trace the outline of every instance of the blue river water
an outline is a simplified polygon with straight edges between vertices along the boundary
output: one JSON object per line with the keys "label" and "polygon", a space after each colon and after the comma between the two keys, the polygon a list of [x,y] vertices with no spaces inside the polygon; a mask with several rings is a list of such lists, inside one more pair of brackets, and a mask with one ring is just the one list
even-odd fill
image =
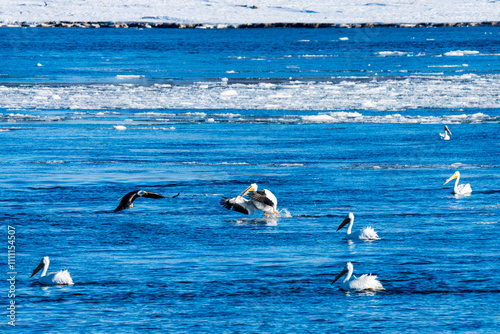
{"label": "blue river water", "polygon": [[[15,298],[7,298],[8,282],[2,278],[3,318],[0,329],[32,333],[129,333],[133,332],[204,333],[402,332],[407,333],[463,332],[494,333],[500,327],[500,247],[500,27],[469,27],[465,28],[256,29],[238,30],[0,28],[0,167],[0,198],[4,251],[7,247],[8,229],[15,228]],[[250,217],[221,207],[220,198],[236,196],[253,182],[277,195],[279,214],[268,219],[260,212]],[[346,292],[331,282],[349,261],[354,265],[354,275],[375,274],[386,290],[377,292]],[[41,286],[31,273],[45,255],[51,258],[49,272],[68,269],[75,284],[71,286]],[[382,239],[370,242],[348,240],[345,229],[335,232],[349,211],[355,213],[354,231],[371,225]],[[135,200],[133,208],[114,213],[120,197],[138,188],[177,198]],[[471,196],[452,195],[453,182],[442,185],[456,170],[461,172],[461,183],[471,183]],[[8,304],[15,299],[16,327],[8,326]],[[448,142],[439,138],[446,124],[453,134]],[[0,264],[7,269],[7,256],[3,256]]]}

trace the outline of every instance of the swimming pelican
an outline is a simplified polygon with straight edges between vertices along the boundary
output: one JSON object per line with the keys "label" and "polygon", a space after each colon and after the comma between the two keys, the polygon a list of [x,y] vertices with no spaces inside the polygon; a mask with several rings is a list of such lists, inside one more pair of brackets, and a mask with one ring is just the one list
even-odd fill
{"label": "swimming pelican", "polygon": [[118,200],[122,200],[121,201],[118,207],[114,210],[115,212],[134,207],[133,206],[133,201],[139,197],[154,198],[156,199],[161,198],[174,198],[180,195],[179,194],[179,193],[171,197],[167,197],[159,194],[157,193],[149,192],[141,190],[137,190],[128,193]]}
{"label": "swimming pelican", "polygon": [[253,183],[248,188],[244,190],[241,196],[248,194],[251,200],[255,207],[259,210],[264,211],[265,216],[268,217],[268,213],[278,214],[277,209],[277,205],[278,201],[274,194],[270,191],[266,189],[258,191],[258,187],[257,184]]}
{"label": "swimming pelican", "polygon": [[444,185],[453,179],[456,178],[456,179],[453,192],[455,194],[470,194],[472,191],[470,184],[461,184],[459,185],[460,176],[460,172],[458,171],[457,171],[442,185]]}
{"label": "swimming pelican", "polygon": [[336,232],[338,231],[348,223],[349,223],[348,229],[347,230],[347,234],[349,238],[353,238],[357,239],[358,238],[367,241],[381,240],[380,239],[377,234],[371,226],[367,227],[359,231],[352,233],[351,232],[354,220],[354,216],[352,212],[350,212],[339,226]]}
{"label": "swimming pelican", "polygon": [[74,285],[73,281],[68,271],[67,270],[50,273],[46,274],[50,263],[48,255],[41,259],[41,263],[34,269],[32,274],[30,278],[31,278],[35,275],[43,268],[43,270],[40,277],[39,282],[44,285]]}
{"label": "swimming pelican", "polygon": [[354,277],[354,280],[350,281],[350,279],[353,273],[353,266],[351,262],[348,262],[346,266],[339,275],[338,274],[331,284],[333,284],[345,274],[347,273],[347,276],[344,280],[341,286],[341,289],[346,291],[355,290],[357,291],[368,290],[376,291],[385,290],[382,285],[377,279],[377,276],[375,276],[364,274],[358,278]]}
{"label": "swimming pelican", "polygon": [[239,195],[238,196],[233,198],[227,199],[229,198],[223,198],[220,202],[220,204],[224,207],[229,210],[233,210],[241,213],[249,215],[253,215],[257,209],[251,200],[249,200]]}
{"label": "swimming pelican", "polygon": [[450,140],[450,139],[449,135],[453,135],[452,134],[448,128],[449,127],[445,126],[444,131],[444,133],[440,133],[440,135],[441,139],[446,140]]}

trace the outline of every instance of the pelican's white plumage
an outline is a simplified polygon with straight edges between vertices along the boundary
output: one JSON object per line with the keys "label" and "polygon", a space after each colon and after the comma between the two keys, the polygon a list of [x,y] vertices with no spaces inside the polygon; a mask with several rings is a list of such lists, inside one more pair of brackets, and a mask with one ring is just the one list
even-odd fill
{"label": "pelican's white plumage", "polygon": [[451,131],[449,130],[447,126],[445,126],[444,131],[444,133],[440,133],[440,135],[441,139],[446,140],[450,140],[450,136],[448,135],[452,135]]}
{"label": "pelican's white plumage", "polygon": [[358,278],[354,277],[354,279],[350,280],[353,273],[353,266],[351,262],[348,262],[346,266],[339,275],[338,274],[331,284],[333,284],[345,274],[347,273],[347,276],[344,280],[341,286],[341,289],[347,291],[360,291],[367,290],[378,291],[385,290],[382,285],[377,279],[377,276],[364,274]]}
{"label": "pelican's white plumage", "polygon": [[263,211],[266,216],[270,213],[278,214],[277,209],[277,203],[278,203],[277,199],[273,193],[267,189],[261,190],[259,192],[257,184],[254,183],[248,187],[244,192],[242,196],[248,194],[251,199],[252,203],[254,204],[257,209]]}
{"label": "pelican's white plumage", "polygon": [[68,271],[64,270],[47,274],[48,267],[50,263],[49,256],[45,256],[41,261],[39,265],[34,269],[32,274],[30,278],[31,278],[35,275],[43,268],[43,270],[40,277],[39,282],[44,285],[74,285],[73,281]]}
{"label": "pelican's white plumage", "polygon": [[443,185],[447,184],[449,182],[453,179],[456,179],[453,192],[454,194],[458,194],[462,195],[466,194],[470,194],[472,191],[470,184],[459,184],[460,176],[460,172],[456,171]]}
{"label": "pelican's white plumage", "polygon": [[[228,209],[251,215],[257,210],[262,210],[267,218],[269,213],[278,214],[277,207],[278,200],[273,193],[266,189],[258,191],[258,186],[254,182],[236,197],[229,199],[225,199],[221,200],[221,205]],[[250,201],[244,198],[248,194]]]}
{"label": "pelican's white plumage", "polygon": [[348,223],[349,223],[348,229],[347,230],[347,234],[348,238],[355,239],[359,239],[367,241],[381,240],[380,239],[378,235],[371,226],[366,227],[359,231],[352,232],[351,233],[354,220],[354,216],[352,212],[350,212],[339,226],[337,230],[338,231]]}

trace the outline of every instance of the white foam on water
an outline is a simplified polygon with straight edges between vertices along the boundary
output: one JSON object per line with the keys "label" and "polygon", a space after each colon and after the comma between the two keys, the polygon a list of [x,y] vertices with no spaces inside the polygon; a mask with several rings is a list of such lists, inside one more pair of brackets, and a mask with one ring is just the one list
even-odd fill
{"label": "white foam on water", "polygon": [[116,125],[118,126],[113,126],[114,129],[122,131],[127,129],[126,127],[121,125]]}
{"label": "white foam on water", "polygon": [[291,218],[292,216],[290,212],[287,209],[283,208],[285,209],[280,209],[278,212],[277,217],[282,218]]}

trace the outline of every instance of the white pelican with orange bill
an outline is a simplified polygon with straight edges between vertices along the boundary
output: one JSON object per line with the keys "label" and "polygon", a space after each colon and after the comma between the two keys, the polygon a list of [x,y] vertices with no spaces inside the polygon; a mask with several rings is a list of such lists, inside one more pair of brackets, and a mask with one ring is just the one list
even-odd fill
{"label": "white pelican with orange bill", "polygon": [[460,173],[461,172],[457,171],[442,185],[448,184],[447,183],[454,179],[456,179],[453,192],[455,194],[465,195],[466,194],[471,194],[472,190],[470,184],[459,184],[460,177]]}
{"label": "white pelican with orange bill", "polygon": [[[251,215],[257,210],[262,210],[267,218],[270,213],[278,214],[277,207],[278,202],[274,194],[270,191],[266,189],[258,191],[258,186],[254,182],[236,197],[229,199],[222,199],[221,203],[225,208],[246,214]],[[251,200],[244,198],[248,194]]]}
{"label": "white pelican with orange bill", "polygon": [[40,277],[39,282],[44,285],[74,285],[73,281],[68,271],[67,270],[50,273],[47,274],[48,267],[50,263],[48,255],[41,259],[41,263],[34,269],[32,274],[30,278],[31,278],[35,275],[43,268],[43,270]]}
{"label": "white pelican with orange bill", "polygon": [[362,290],[380,291],[385,290],[382,285],[377,279],[377,276],[364,274],[360,277],[356,279],[355,275],[353,280],[350,280],[353,273],[353,266],[351,262],[348,262],[346,266],[339,275],[338,274],[331,284],[333,284],[344,275],[347,274],[347,276],[344,280],[341,286],[341,289],[347,291],[364,291]]}
{"label": "white pelican with orange bill", "polygon": [[449,130],[447,126],[445,126],[444,131],[444,133],[440,133],[440,136],[442,140],[450,140],[450,136],[448,135],[452,135],[451,131]]}
{"label": "white pelican with orange bill", "polygon": [[367,241],[381,240],[380,239],[378,235],[371,226],[366,227],[359,231],[358,231],[351,233],[354,220],[354,216],[352,212],[350,212],[339,226],[336,232],[349,223],[348,229],[347,230],[347,234],[348,238],[353,239],[359,239]]}

